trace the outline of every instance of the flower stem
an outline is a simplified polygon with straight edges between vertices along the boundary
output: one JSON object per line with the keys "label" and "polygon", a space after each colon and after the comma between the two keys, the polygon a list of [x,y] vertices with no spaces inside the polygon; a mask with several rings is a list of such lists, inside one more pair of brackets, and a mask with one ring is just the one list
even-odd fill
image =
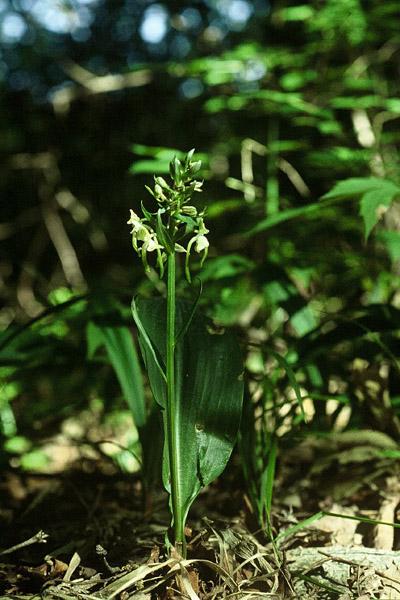
{"label": "flower stem", "polygon": [[167,360],[167,397],[166,410],[168,449],[171,493],[171,500],[173,519],[174,539],[175,547],[178,553],[185,558],[186,552],[186,548],[184,532],[184,522],[183,507],[181,489],[181,472],[180,457],[181,459],[179,432],[179,413],[176,403],[175,376],[175,329],[176,313],[175,294],[176,272],[176,262],[175,253],[170,253],[168,256],[167,271],[167,346],[166,350]]}

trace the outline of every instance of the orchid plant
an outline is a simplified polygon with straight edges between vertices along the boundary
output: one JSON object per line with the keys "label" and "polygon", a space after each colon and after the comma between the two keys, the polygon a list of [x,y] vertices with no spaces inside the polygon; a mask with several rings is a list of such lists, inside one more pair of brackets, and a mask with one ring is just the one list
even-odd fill
{"label": "orchid plant", "polygon": [[186,556],[185,524],[189,508],[202,487],[208,484],[224,470],[238,433],[243,395],[242,358],[236,339],[230,331],[218,336],[212,334],[206,319],[197,312],[197,300],[192,304],[176,299],[176,274],[179,255],[184,255],[184,270],[187,281],[191,283],[191,264],[193,252],[200,255],[202,265],[207,256],[209,247],[208,230],[204,222],[205,213],[191,204],[194,194],[201,191],[203,182],[195,179],[201,168],[201,161],[193,160],[194,150],[190,150],[183,161],[175,157],[170,164],[171,181],[167,182],[163,177],[154,176],[154,188],[146,187],[158,206],[152,213],[142,204],[142,217],[131,210],[128,222],[131,226],[132,246],[142,261],[145,271],[150,271],[149,254],[155,253],[154,263],[162,279],[166,270],[167,288],[166,299],[133,299],[132,311],[139,333],[139,340],[153,395],[162,412],[164,431],[163,479],[165,488],[169,492],[173,534],[170,542],[179,556]]}

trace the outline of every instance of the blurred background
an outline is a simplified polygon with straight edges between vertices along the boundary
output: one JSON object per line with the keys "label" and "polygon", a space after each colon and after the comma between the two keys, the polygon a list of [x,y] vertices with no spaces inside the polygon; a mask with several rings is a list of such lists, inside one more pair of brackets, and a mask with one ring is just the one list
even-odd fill
{"label": "blurred background", "polygon": [[[330,430],[341,416],[338,427],[368,424],[389,433],[397,432],[398,367],[396,361],[399,294],[400,219],[393,191],[368,207],[359,204],[361,188],[332,204],[318,200],[338,182],[350,178],[382,178],[389,185],[399,183],[399,124],[400,26],[397,1],[363,0],[289,1],[210,0],[157,2],[143,0],[0,0],[0,199],[0,435],[4,449],[2,462],[9,466],[50,470],[57,458],[46,446],[55,434],[81,440],[90,455],[96,443],[122,427],[121,443],[133,449],[137,443],[121,385],[104,351],[87,351],[89,323],[133,329],[129,309],[132,294],[164,290],[154,271],[147,279],[132,248],[127,224],[130,211],[151,200],[144,188],[154,173],[166,173],[169,159],[194,147],[203,164],[204,191],[198,202],[207,209],[211,248],[203,273],[203,308],[221,324],[234,326],[251,346],[246,366],[257,383],[264,374],[268,354],[265,343],[286,354],[301,381],[316,430]],[[365,380],[377,381],[376,399],[355,412]],[[287,396],[287,373],[277,370],[268,382]],[[114,447],[121,465],[132,468],[132,455]],[[384,415],[375,402],[385,393],[391,397]],[[275,429],[286,419],[282,432],[288,429],[287,414],[280,414]],[[95,418],[102,432],[90,433]],[[357,317],[360,325],[348,326]]]}

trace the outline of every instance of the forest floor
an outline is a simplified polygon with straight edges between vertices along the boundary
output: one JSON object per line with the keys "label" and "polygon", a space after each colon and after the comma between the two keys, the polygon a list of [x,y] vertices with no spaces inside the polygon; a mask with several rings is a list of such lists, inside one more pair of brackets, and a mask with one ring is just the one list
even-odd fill
{"label": "forest floor", "polygon": [[189,516],[187,560],[165,553],[165,533],[169,520],[164,493],[155,494],[144,511],[142,487],[137,475],[121,474],[113,464],[102,457],[81,458],[59,472],[34,474],[11,468],[3,472],[0,483],[1,507],[0,599],[88,600],[92,599],[143,600],[254,598],[330,598],[339,600],[400,599],[400,530],[395,526],[400,500],[400,465],[390,454],[390,440],[383,434],[369,431],[339,434],[322,439],[309,437],[281,455],[271,518],[274,542],[261,530],[251,508],[236,458],[225,474],[196,500]]}

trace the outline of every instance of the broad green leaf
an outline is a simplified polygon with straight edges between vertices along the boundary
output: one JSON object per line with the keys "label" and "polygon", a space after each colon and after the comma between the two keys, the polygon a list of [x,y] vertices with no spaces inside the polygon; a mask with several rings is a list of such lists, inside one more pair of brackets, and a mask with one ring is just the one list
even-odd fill
{"label": "broad green leaf", "polygon": [[125,398],[132,413],[135,423],[138,428],[144,426],[146,419],[146,412],[143,383],[138,357],[131,333],[127,327],[115,327],[99,326],[93,322],[89,322],[87,329],[88,357],[92,359],[96,351],[100,346],[104,345],[119,382]]}
{"label": "broad green leaf", "polygon": [[[176,384],[177,404],[176,425],[179,429],[180,449],[179,456],[180,468],[179,475],[183,501],[183,510],[186,517],[190,506],[202,487],[210,483],[224,470],[237,437],[241,413],[243,393],[242,371],[243,367],[241,352],[235,336],[230,332],[212,334],[207,319],[195,313],[185,335],[180,338],[176,346]],[[137,299],[136,304],[139,317],[153,346],[165,363],[166,357],[166,302],[162,299]],[[155,400],[164,410],[166,405],[166,385],[147,343],[140,334],[139,340]],[[177,301],[176,331],[180,331],[191,315],[192,306],[189,302]],[[169,490],[168,450],[165,444],[164,455],[164,485]]]}
{"label": "broad green leaf", "polygon": [[159,356],[157,356],[156,350],[154,347],[140,318],[134,297],[132,301],[131,307],[133,318],[140,334],[140,338],[142,345],[146,345],[148,351],[152,356],[154,365],[157,367],[159,373],[164,381],[166,382],[165,367],[160,364]]}
{"label": "broad green leaf", "polygon": [[186,321],[183,325],[181,329],[176,333],[175,346],[181,338],[185,336],[188,329],[192,321],[197,310],[198,306],[202,293],[203,286],[201,280],[199,280],[200,285],[199,286],[199,290],[196,298],[191,307],[189,315]]}
{"label": "broad green leaf", "polygon": [[204,266],[201,273],[201,281],[216,280],[237,276],[243,273],[251,272],[255,266],[254,262],[243,256],[236,254],[227,254],[227,255],[209,259]]}
{"label": "broad green leaf", "polygon": [[392,192],[393,195],[400,192],[400,188],[390,181],[375,177],[366,177],[362,178],[350,178],[337,183],[332,189],[321,198],[324,200],[339,198],[358,196],[374,189],[380,190],[384,189]]}
{"label": "broad green leaf", "polygon": [[142,448],[142,470],[145,487],[146,497],[146,502],[151,500],[148,495],[153,489],[162,486],[160,465],[162,464],[163,450],[163,444],[164,440],[163,435],[162,416],[154,402],[152,408],[148,416],[144,427],[139,431]]}
{"label": "broad green leaf", "polygon": [[366,240],[375,226],[391,204],[394,195],[391,190],[385,190],[384,188],[380,190],[376,189],[366,192],[362,197],[360,201],[360,215],[364,218],[365,236]]}
{"label": "broad green leaf", "polygon": [[368,238],[372,230],[383,214],[391,204],[396,196],[400,195],[400,187],[390,181],[375,177],[367,178],[351,178],[340,182],[335,185],[332,190],[322,197],[323,200],[330,200],[344,198],[360,197],[360,213],[364,221],[365,239]]}

